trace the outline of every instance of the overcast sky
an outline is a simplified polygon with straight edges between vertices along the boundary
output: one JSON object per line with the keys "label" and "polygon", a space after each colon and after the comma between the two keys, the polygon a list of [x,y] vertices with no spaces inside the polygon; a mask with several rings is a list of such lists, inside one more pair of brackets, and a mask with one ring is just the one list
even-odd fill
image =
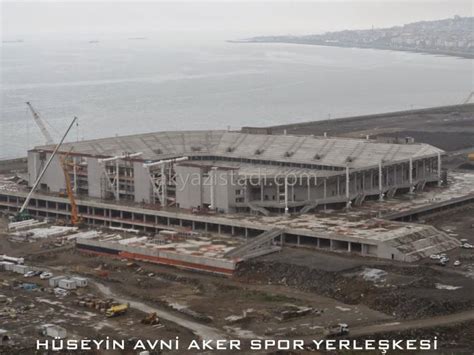
{"label": "overcast sky", "polygon": [[152,33],[179,33],[208,36],[230,36],[234,37],[267,34],[295,34],[314,33],[331,30],[392,26],[420,20],[447,18],[455,15],[472,16],[473,8],[473,0],[450,0],[444,1],[422,0],[403,0],[399,1],[377,0],[359,1],[355,0],[307,1],[303,2],[289,1],[193,1],[181,2],[147,1],[143,2],[135,1],[122,2],[110,1],[10,1],[0,0],[2,13],[2,39],[13,39],[25,36],[71,37],[85,35],[113,36],[120,33],[138,35],[148,35]]}

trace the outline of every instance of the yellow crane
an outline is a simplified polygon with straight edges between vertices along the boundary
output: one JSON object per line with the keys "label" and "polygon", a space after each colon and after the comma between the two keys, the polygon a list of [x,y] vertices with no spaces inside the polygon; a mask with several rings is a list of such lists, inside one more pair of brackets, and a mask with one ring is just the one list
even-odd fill
{"label": "yellow crane", "polygon": [[70,151],[66,154],[61,156],[61,164],[65,178],[66,190],[67,195],[70,202],[71,208],[71,224],[76,225],[81,222],[81,218],[79,217],[78,210],[74,195],[74,192],[71,185],[71,181],[68,169],[67,170],[68,165],[67,158],[69,157]]}

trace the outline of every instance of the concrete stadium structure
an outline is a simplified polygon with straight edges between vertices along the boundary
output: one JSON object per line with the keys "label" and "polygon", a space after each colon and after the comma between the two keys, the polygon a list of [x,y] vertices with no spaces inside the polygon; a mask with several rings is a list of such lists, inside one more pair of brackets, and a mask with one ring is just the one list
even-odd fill
{"label": "concrete stadium structure", "polygon": [[[153,233],[163,230],[191,230],[249,238],[248,242],[225,257],[236,262],[274,250],[277,245],[302,246],[409,262],[459,246],[457,240],[431,226],[374,219],[354,221],[333,216],[315,218],[311,210],[356,206],[368,199],[384,199],[393,197],[397,193],[408,193],[423,189],[426,184],[439,184],[442,178],[441,165],[442,150],[426,144],[387,144],[364,140],[322,137],[254,134],[222,131],[194,131],[190,132],[163,132],[69,143],[62,146],[60,155],[54,158],[40,185],[40,190],[33,194],[27,211],[39,218],[67,219],[70,215],[69,201],[63,193],[65,188],[64,166],[74,187],[79,214],[84,221],[94,227],[124,228]],[[54,146],[40,146],[28,152],[28,172],[30,187],[53,150]],[[0,191],[0,209],[9,212],[18,211],[28,192],[20,191]]]}
{"label": "concrete stadium structure", "polygon": [[[108,200],[125,201],[200,210],[210,209],[225,213],[242,212],[253,212],[258,214],[308,212],[313,208],[340,207],[360,204],[367,198],[388,198],[399,192],[411,192],[416,189],[422,189],[426,183],[439,183],[441,179],[441,150],[427,144],[384,144],[365,140],[304,136],[251,134],[222,131],[187,131],[183,132],[163,132],[94,140],[65,144],[61,149],[63,153],[68,152],[68,169],[77,195]],[[60,192],[65,190],[65,181],[61,165],[61,157],[57,156],[41,181],[40,192]],[[34,182],[54,146],[42,146],[28,151],[28,169],[30,186]]]}

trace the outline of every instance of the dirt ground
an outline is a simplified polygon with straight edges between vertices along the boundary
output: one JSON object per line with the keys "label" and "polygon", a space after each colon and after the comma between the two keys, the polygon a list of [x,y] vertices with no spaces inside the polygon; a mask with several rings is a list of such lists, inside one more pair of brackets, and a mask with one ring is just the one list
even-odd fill
{"label": "dirt ground", "polygon": [[[107,288],[118,298],[134,301],[160,311],[168,312],[186,322],[194,322],[203,327],[208,327],[224,337],[246,340],[259,338],[290,338],[321,337],[327,328],[342,321],[357,329],[379,324],[460,312],[474,308],[474,282],[456,270],[436,268],[429,264],[409,266],[382,261],[302,249],[285,248],[282,252],[266,256],[243,264],[235,277],[229,278],[157,265],[83,254],[70,247],[54,248],[48,239],[32,243],[10,242],[3,233],[0,254],[26,256],[25,264],[35,265],[50,270],[55,274],[73,274],[88,277],[92,285],[78,293],[89,293],[106,298],[93,282]],[[16,308],[34,305],[16,320],[8,323],[7,329],[18,332],[29,340],[26,344],[31,347],[36,337],[39,323],[62,323],[74,337],[103,337],[167,339],[177,335],[186,343],[195,336],[192,329],[161,318],[162,328],[156,329],[139,322],[147,314],[134,307],[125,316],[109,319],[94,310],[85,309],[74,304],[76,293],[60,299],[46,291],[28,291],[15,288],[15,282],[24,281],[23,277],[9,272],[0,272],[0,278],[6,281],[0,288],[0,293],[12,299]],[[106,277],[99,277],[97,269],[107,273]],[[457,288],[455,289],[438,288],[437,284]],[[307,310],[300,315],[294,315],[297,310]],[[36,278],[28,281],[43,284]]]}

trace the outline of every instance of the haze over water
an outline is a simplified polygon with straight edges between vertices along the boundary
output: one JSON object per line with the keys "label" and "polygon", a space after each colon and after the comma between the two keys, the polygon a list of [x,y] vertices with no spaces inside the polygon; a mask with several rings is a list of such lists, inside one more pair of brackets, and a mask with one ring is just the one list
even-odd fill
{"label": "haze over water", "polygon": [[129,40],[125,38],[91,43],[87,40],[63,41],[26,41],[22,43],[2,43],[1,60],[0,158],[25,157],[27,149],[45,143],[24,101],[30,101],[46,121],[54,137],[57,141],[74,115],[79,117],[79,128],[71,131],[68,141],[165,130],[228,129],[237,129],[244,125],[261,126],[435,106],[457,104],[464,100],[473,89],[473,61],[469,59],[377,50],[277,44],[241,44],[212,41],[172,44],[152,38],[145,40]]}

